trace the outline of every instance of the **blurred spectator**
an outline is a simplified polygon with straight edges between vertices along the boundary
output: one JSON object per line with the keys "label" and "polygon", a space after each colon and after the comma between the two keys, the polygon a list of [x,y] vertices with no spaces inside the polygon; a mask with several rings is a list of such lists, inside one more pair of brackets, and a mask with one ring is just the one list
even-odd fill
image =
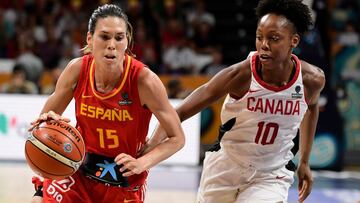
{"label": "blurred spectator", "polygon": [[19,48],[20,54],[16,59],[16,63],[20,64],[24,67],[26,74],[26,76],[27,80],[31,81],[37,84],[44,69],[42,60],[37,56],[33,53],[33,50],[34,42],[29,32],[25,33],[22,33],[19,38]]}
{"label": "blurred spectator", "polygon": [[142,19],[142,14],[144,13],[143,11],[142,2],[141,2],[138,0],[127,0],[127,4],[126,9],[127,7],[127,13],[126,11],[129,21],[129,22],[133,22],[135,23]]}
{"label": "blurred spectator", "polygon": [[158,54],[156,51],[155,43],[153,39],[150,38],[147,31],[143,20],[137,22],[136,29],[134,39],[134,45],[132,51],[136,56],[139,59],[149,66],[155,73],[159,73],[160,72],[159,68],[158,59]]}
{"label": "blurred spectator", "polygon": [[20,64],[16,64],[13,69],[12,76],[11,74],[11,79],[7,84],[6,82],[3,86],[2,92],[7,93],[29,94],[38,94],[38,90],[36,85],[33,82],[26,80],[26,75],[25,68]]}
{"label": "blurred spectator", "polygon": [[195,68],[196,53],[187,45],[187,41],[184,37],[180,37],[178,42],[175,43],[171,46],[165,49],[163,55],[163,61],[165,69],[165,73],[176,74],[192,74]]}
{"label": "blurred spectator", "polygon": [[59,79],[60,75],[63,70],[63,68],[61,67],[56,67],[50,70],[49,71],[49,75],[50,77],[48,82],[41,87],[41,94],[48,94],[48,95],[53,93],[54,92],[57,81]]}
{"label": "blurred spectator", "polygon": [[59,41],[56,37],[55,32],[55,27],[53,23],[53,17],[48,15],[45,19],[45,40],[38,43],[38,46],[36,47],[37,53],[42,60],[46,69],[50,69],[56,67],[58,63],[60,56],[61,47]]}
{"label": "blurred spectator", "polygon": [[167,20],[165,25],[161,30],[161,42],[163,46],[163,49],[167,49],[167,48],[178,44],[182,37],[183,39],[185,36],[184,27],[183,22],[182,22],[175,18],[171,18]]}
{"label": "blurred spectator", "polygon": [[191,10],[187,13],[186,19],[188,24],[190,25],[188,28],[188,36],[194,36],[195,32],[195,31],[201,24],[205,23],[211,27],[214,27],[215,25],[215,16],[206,10],[205,2],[202,0],[195,0],[195,8]]}
{"label": "blurred spectator", "polygon": [[223,56],[220,50],[216,49],[212,52],[212,62],[204,67],[201,71],[200,73],[202,74],[206,74],[207,75],[212,76],[216,74],[220,71],[227,67],[227,65],[223,64]]}
{"label": "blurred spectator", "polygon": [[213,27],[207,20],[201,20],[197,25],[194,30],[195,32],[192,38],[191,37],[193,44],[193,49],[197,51],[198,53],[207,54],[211,54],[217,44]]}
{"label": "blurred spectator", "polygon": [[184,89],[182,85],[180,80],[176,79],[171,79],[167,84],[168,97],[170,98],[183,99],[191,93],[191,91],[189,90]]}
{"label": "blurred spectator", "polygon": [[360,34],[356,32],[355,28],[352,22],[348,20],[345,26],[345,30],[344,31],[339,33],[337,41],[342,45],[347,46],[354,46],[359,45],[360,42],[359,37]]}

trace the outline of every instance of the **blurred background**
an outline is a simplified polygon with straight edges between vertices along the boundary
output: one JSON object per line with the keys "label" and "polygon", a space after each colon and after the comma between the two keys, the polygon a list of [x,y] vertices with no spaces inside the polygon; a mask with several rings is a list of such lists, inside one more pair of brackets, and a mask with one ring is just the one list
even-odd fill
{"label": "blurred background", "polygon": [[[124,0],[120,1],[102,0],[0,0],[0,174],[1,182],[0,191],[0,202],[26,202],[32,195],[31,172],[24,161],[23,148],[28,123],[37,116],[47,96],[53,92],[56,81],[68,62],[73,58],[81,56],[80,48],[85,47],[88,19],[95,8],[106,3],[114,3],[120,5],[125,10],[134,29],[134,44],[132,52],[160,77],[167,89],[169,98],[181,100],[197,87],[209,80],[212,76],[227,66],[245,59],[250,51],[255,50],[255,33],[257,21],[254,10],[259,1],[234,0],[220,1],[190,0]],[[315,23],[311,30],[302,36],[300,44],[294,51],[300,58],[321,68],[326,74],[327,82],[320,99],[321,108],[317,131],[311,156],[310,163],[315,175],[315,184],[313,192],[307,202],[360,202],[360,0],[307,0],[303,1],[311,7]],[[219,116],[222,99],[208,108],[203,110],[196,121],[197,127],[196,135],[188,138],[195,147],[189,146],[181,161],[166,162],[153,169],[149,181],[148,202],[176,202],[179,196],[183,197],[180,202],[195,202],[196,191],[205,151],[216,141],[220,122]],[[289,202],[296,202],[297,189],[295,183],[289,194]],[[190,133],[194,128],[184,130]]]}

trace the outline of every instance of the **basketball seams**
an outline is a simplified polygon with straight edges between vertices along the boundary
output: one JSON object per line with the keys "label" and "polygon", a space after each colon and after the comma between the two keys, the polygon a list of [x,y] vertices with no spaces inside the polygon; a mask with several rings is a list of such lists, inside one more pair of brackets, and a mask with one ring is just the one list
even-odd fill
{"label": "basketball seams", "polygon": [[50,122],[44,122],[38,126],[31,132],[29,134],[25,143],[25,156],[29,166],[36,173],[46,178],[58,180],[72,175],[80,168],[85,156],[85,143],[79,131],[71,125],[65,122],[59,121],[53,121],[56,123]]}
{"label": "basketball seams", "polygon": [[[28,139],[30,142],[42,151],[51,157],[55,158],[55,156],[60,158],[61,159],[56,159],[59,161],[75,169],[76,170],[78,169],[82,161],[83,160],[78,161],[74,161],[71,159],[64,156],[46,145],[41,141],[31,134]],[[47,149],[51,150],[51,152],[46,152],[46,148]],[[51,154],[52,153],[56,155],[54,156]],[[70,163],[67,163],[68,162]]]}
{"label": "basketball seams", "polygon": [[39,149],[40,152],[43,153],[52,159],[66,166],[67,166],[73,170],[71,173],[61,174],[57,174],[51,173],[47,171],[42,170],[38,165],[34,163],[30,156],[28,155],[27,146],[25,143],[25,154],[27,158],[27,160],[31,162],[31,164],[37,168],[37,170],[44,172],[41,174],[47,174],[55,176],[69,176],[73,174],[73,173],[77,170],[72,167],[62,162],[50,155],[49,155],[36,145],[29,140],[26,141],[26,142]]}
{"label": "basketball seams", "polygon": [[[73,146],[75,146],[78,151],[80,155],[80,157],[81,157],[85,156],[81,153],[81,151],[78,146],[73,140],[74,139],[72,139],[66,134],[55,128],[52,128],[44,126],[39,126],[39,128],[50,129],[58,132],[62,134],[66,137],[70,139],[73,144]],[[70,159],[73,161],[76,161],[74,160]],[[79,137],[81,137],[80,134]]]}

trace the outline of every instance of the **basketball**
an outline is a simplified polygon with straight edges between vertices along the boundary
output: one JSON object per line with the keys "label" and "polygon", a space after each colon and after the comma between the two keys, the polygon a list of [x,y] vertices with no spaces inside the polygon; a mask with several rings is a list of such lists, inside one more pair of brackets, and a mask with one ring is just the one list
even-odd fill
{"label": "basketball", "polygon": [[82,137],[78,130],[69,124],[62,121],[51,120],[42,123],[34,129],[29,135],[25,143],[25,154],[26,160],[31,169],[37,174],[45,178],[58,180],[65,178],[75,173],[80,166],[84,158],[85,152],[85,145]]}

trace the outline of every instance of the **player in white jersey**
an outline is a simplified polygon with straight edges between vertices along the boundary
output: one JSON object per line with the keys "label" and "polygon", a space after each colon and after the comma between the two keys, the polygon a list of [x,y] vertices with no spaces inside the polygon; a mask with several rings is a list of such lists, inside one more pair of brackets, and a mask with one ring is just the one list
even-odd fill
{"label": "player in white jersey", "polygon": [[[222,125],[220,129],[219,143],[215,149],[206,153],[198,194],[198,202],[204,203],[287,202],[288,190],[293,181],[293,173],[287,165],[294,155],[291,150],[294,144],[292,140],[296,137],[299,129],[300,157],[297,173],[299,181],[299,202],[303,202],[310,193],[313,182],[309,164],[309,158],[318,119],[318,100],[325,83],[324,73],[317,67],[299,59],[291,53],[300,41],[300,34],[306,32],[312,23],[309,8],[299,0],[261,0],[256,8],[256,12],[259,18],[256,33],[256,52],[250,54],[248,58],[225,69],[213,77],[210,81],[198,88],[178,106],[177,111],[181,120],[187,119],[226,95],[221,114]],[[162,129],[158,128],[148,143],[146,151],[163,140],[164,134]]]}

